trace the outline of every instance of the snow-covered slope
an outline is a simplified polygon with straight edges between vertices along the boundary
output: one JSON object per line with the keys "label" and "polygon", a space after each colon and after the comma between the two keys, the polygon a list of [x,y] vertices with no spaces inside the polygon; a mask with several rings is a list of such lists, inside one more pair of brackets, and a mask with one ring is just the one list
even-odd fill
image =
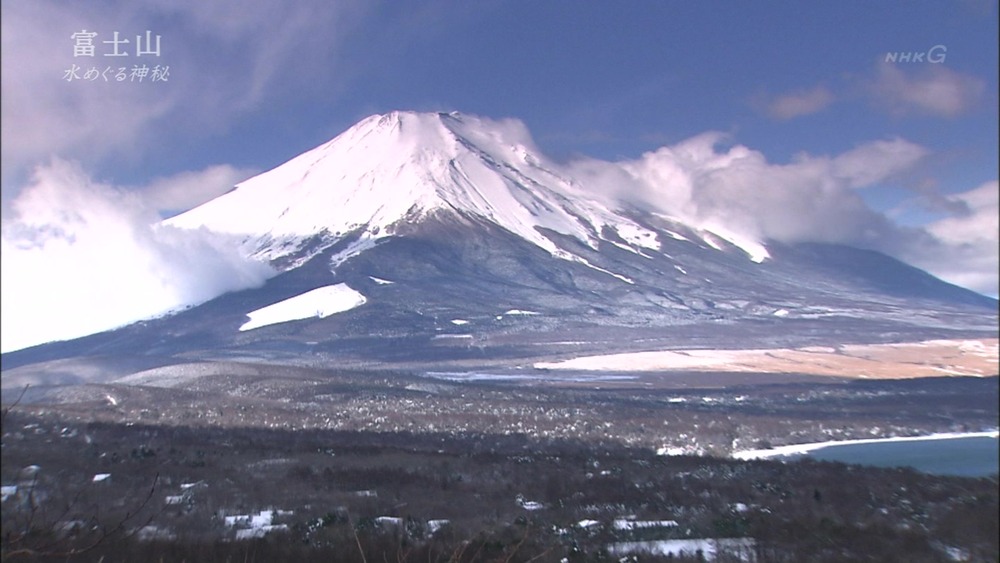
{"label": "snow-covered slope", "polygon": [[271,261],[301,252],[320,235],[328,244],[315,246],[305,259],[350,233],[357,238],[348,255],[370,248],[381,238],[391,235],[403,224],[417,222],[428,215],[443,210],[490,221],[561,258],[580,260],[555,245],[539,228],[570,236],[593,248],[609,227],[629,246],[656,250],[660,247],[656,233],[596,201],[573,180],[553,171],[532,147],[529,136],[516,123],[492,121],[460,114],[394,112],[367,118],[329,142],[303,154],[274,169],[246,181],[227,194],[168,221],[173,226],[205,229],[244,236],[249,253]]}
{"label": "snow-covered slope", "polygon": [[330,315],[350,310],[365,303],[366,299],[362,294],[354,290],[344,283],[334,285],[324,286],[255,310],[246,314],[251,319],[239,327],[239,331],[246,331],[269,325],[310,318],[324,318]]}

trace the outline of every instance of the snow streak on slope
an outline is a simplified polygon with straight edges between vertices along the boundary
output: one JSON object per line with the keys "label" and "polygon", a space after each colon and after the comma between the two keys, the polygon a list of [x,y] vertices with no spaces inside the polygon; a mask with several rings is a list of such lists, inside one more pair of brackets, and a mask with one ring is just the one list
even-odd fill
{"label": "snow streak on slope", "polygon": [[[758,242],[723,227],[714,226],[707,229],[707,233],[709,233],[723,239],[744,251],[753,262],[760,263],[771,256],[770,255],[764,245]],[[706,242],[718,250],[720,249],[716,244],[705,237]]]}
{"label": "snow streak on slope", "polygon": [[657,234],[593,199],[571,179],[560,175],[536,156],[528,133],[517,122],[497,122],[465,115],[395,112],[369,117],[336,138],[272,170],[240,184],[234,191],[168,221],[171,225],[242,235],[252,254],[270,261],[299,251],[311,237],[322,235],[331,244],[347,234],[356,234],[365,248],[394,233],[396,226],[417,221],[433,211],[453,211],[466,218],[474,217],[490,221],[559,257],[575,261],[582,260],[558,248],[540,229],[546,229],[574,237],[595,249],[605,227],[612,228],[624,242],[635,247],[659,250]]}
{"label": "snow streak on slope", "polygon": [[358,307],[366,302],[365,296],[342,283],[334,285],[321,287],[256,310],[246,314],[251,319],[240,327],[239,331],[246,331],[269,325],[308,318],[322,318]]}

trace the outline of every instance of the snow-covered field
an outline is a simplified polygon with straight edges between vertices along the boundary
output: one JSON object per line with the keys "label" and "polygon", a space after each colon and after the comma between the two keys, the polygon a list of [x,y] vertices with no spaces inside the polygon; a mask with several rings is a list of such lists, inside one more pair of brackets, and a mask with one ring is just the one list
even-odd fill
{"label": "snow-covered field", "polygon": [[578,357],[554,362],[541,362],[534,364],[535,369],[633,372],[683,370],[693,371],[793,373],[864,378],[905,378],[950,375],[983,377],[998,374],[998,339],[978,340],[937,340],[912,343],[857,345],[848,345],[836,348],[811,347],[794,349],[708,350],[667,350]]}
{"label": "snow-covered field", "polygon": [[322,318],[358,307],[366,302],[365,296],[344,284],[339,284],[321,287],[247,313],[250,320],[240,327],[239,331],[246,331],[269,325],[308,318]]}
{"label": "snow-covered field", "polygon": [[613,555],[644,554],[679,557],[683,556],[690,557],[696,556],[700,553],[704,561],[715,561],[718,556],[724,554],[728,556],[727,561],[734,557],[740,561],[753,561],[754,540],[748,538],[703,538],[699,539],[676,539],[668,540],[620,542],[609,545],[609,552]]}
{"label": "snow-covered field", "polygon": [[628,375],[602,374],[576,374],[569,376],[549,376],[537,374],[489,373],[469,372],[424,372],[423,376],[435,379],[458,382],[497,381],[526,381],[549,382],[607,382],[630,381],[638,379],[636,376]]}
{"label": "snow-covered field", "polygon": [[270,532],[288,530],[288,526],[284,524],[273,524],[274,517],[292,515],[291,511],[267,509],[269,510],[262,510],[255,514],[225,516],[224,521],[227,527],[236,528],[235,539],[243,540],[263,537]]}

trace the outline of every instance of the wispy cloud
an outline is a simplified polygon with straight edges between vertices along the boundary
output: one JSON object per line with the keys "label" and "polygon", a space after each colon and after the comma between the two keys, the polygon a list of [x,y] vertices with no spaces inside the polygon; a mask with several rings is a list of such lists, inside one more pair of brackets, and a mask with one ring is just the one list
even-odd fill
{"label": "wispy cloud", "polygon": [[877,110],[897,117],[924,116],[951,118],[966,114],[982,104],[986,87],[983,79],[953,70],[942,64],[925,63],[918,66],[879,61],[872,72],[845,82],[836,82],[833,88],[823,84],[778,95],[758,94],[752,98],[750,106],[776,120],[788,120],[821,112],[838,102],[846,100],[865,99]]}
{"label": "wispy cloud", "polygon": [[[228,128],[237,118],[273,97],[299,89],[337,83],[335,71],[341,63],[339,50],[353,23],[363,13],[365,3],[348,1],[331,4],[317,0],[280,4],[263,0],[202,2],[193,0],[175,0],[137,3],[118,0],[103,2],[69,3],[52,0],[4,3],[2,26],[2,130],[4,179],[12,177],[11,170],[26,171],[53,156],[91,161],[108,156],[128,158],[160,146],[164,135],[179,132],[207,135]],[[161,37],[160,56],[137,57],[134,51],[125,57],[105,57],[115,30],[131,42],[124,48],[135,49],[135,36],[148,30]],[[138,64],[170,66],[168,80],[155,83],[104,81],[105,67],[131,67]],[[84,30],[98,32],[94,57],[75,57],[72,34]],[[68,82],[63,77],[76,64],[81,78],[91,66],[101,71],[100,79]]]}
{"label": "wispy cloud", "polygon": [[215,165],[199,171],[186,171],[167,177],[156,178],[144,186],[133,189],[143,198],[147,205],[157,210],[160,215],[167,217],[188,210],[223,194],[230,190],[238,183],[255,175],[259,170],[238,168],[228,165]]}
{"label": "wispy cloud", "polygon": [[910,169],[931,153],[928,149],[897,137],[892,139],[868,142],[834,157],[830,161],[830,171],[832,176],[845,182],[850,188],[862,188],[875,185],[884,180],[892,178]]}
{"label": "wispy cloud", "polygon": [[954,71],[941,64],[923,64],[912,72],[906,72],[900,64],[882,63],[877,66],[877,74],[870,84],[869,91],[874,104],[897,116],[914,115],[928,115],[940,117],[955,117],[971,110],[981,102],[986,85],[982,79]]}
{"label": "wispy cloud", "polygon": [[826,109],[837,99],[831,90],[825,86],[820,85],[810,89],[793,92],[771,98],[763,97],[757,101],[757,105],[761,106],[768,115],[778,120],[787,120],[816,113]]}

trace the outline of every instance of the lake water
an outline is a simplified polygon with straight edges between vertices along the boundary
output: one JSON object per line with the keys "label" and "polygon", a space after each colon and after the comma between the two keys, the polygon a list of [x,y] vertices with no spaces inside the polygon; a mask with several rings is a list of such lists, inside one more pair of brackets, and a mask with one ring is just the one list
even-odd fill
{"label": "lake water", "polygon": [[1000,450],[997,437],[959,437],[943,439],[833,445],[813,450],[805,454],[814,459],[886,467],[909,466],[923,472],[934,474],[979,477],[997,473],[1000,465]]}

